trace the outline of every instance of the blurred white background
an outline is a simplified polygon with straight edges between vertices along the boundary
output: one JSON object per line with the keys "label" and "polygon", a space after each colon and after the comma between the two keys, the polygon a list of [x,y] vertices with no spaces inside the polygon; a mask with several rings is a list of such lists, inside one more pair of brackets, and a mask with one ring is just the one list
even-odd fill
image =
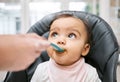
{"label": "blurred white background", "polygon": [[9,34],[24,33],[29,29],[31,25],[35,23],[35,22],[39,20],[44,16],[50,13],[62,10],[75,10],[89,12],[100,16],[106,20],[112,27],[118,30],[119,29],[120,31],[119,25],[120,27],[120,19],[119,21],[120,15],[120,0],[0,0],[0,34]]}
{"label": "blurred white background", "polygon": [[119,38],[120,32],[120,0],[0,0],[0,34],[13,34],[26,33],[27,31],[30,27],[32,25],[43,17],[48,14],[62,10],[73,10],[89,12],[97,15],[101,17],[107,21],[111,26],[112,27],[119,42],[120,44],[120,36]]}

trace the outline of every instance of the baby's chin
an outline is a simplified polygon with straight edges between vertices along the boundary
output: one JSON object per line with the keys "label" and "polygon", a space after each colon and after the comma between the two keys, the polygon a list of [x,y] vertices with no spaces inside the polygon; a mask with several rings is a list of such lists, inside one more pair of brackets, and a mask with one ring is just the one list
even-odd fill
{"label": "baby's chin", "polygon": [[57,64],[61,66],[69,66],[73,64],[74,63],[69,63],[69,62],[63,59],[53,59],[56,63]]}
{"label": "baby's chin", "polygon": [[58,65],[63,66],[69,66],[73,64],[74,63],[68,63],[70,64],[66,63],[56,62]]}

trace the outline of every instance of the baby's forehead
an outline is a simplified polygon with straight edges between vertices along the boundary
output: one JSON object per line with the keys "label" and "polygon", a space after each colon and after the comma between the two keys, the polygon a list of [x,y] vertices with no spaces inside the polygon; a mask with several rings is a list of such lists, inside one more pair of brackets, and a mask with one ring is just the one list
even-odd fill
{"label": "baby's forehead", "polygon": [[65,16],[67,17],[62,17],[56,18],[52,21],[54,22],[56,20],[62,19],[66,19],[77,20],[81,21],[83,20],[79,18],[74,16],[67,16],[69,17]]}
{"label": "baby's forehead", "polygon": [[76,27],[76,26],[80,28],[86,28],[84,23],[80,18],[76,18],[76,17],[71,16],[69,17],[60,17],[54,20],[51,24],[52,25],[56,25],[54,24],[59,25],[61,25],[59,24],[68,26],[72,27]]}
{"label": "baby's forehead", "polygon": [[[70,17],[59,17],[59,18],[55,19],[52,21],[51,25],[55,22],[57,21],[57,22],[64,22],[63,24],[68,23],[71,24],[71,25],[74,24],[76,22],[76,25],[77,23],[82,23],[84,25],[84,22],[80,18],[74,17],[73,16],[70,16]],[[66,21],[68,21],[66,22]],[[71,22],[73,22],[71,23]],[[65,21],[65,22],[64,21]]]}
{"label": "baby's forehead", "polygon": [[[81,22],[83,21],[79,19],[74,17],[65,17],[63,18],[64,17],[57,19],[56,18],[55,23],[54,21],[50,29],[51,30],[52,29],[53,30],[57,30],[62,29],[68,32],[69,31],[77,31],[81,33],[81,30],[83,32],[87,32],[85,28],[86,28],[83,22]],[[66,21],[66,19],[67,19],[67,20]]]}

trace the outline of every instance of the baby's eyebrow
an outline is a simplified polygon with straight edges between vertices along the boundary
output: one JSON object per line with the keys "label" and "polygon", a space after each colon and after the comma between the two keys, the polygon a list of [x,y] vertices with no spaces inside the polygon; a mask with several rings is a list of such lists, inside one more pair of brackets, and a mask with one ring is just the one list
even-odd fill
{"label": "baby's eyebrow", "polygon": [[52,31],[56,30],[56,31],[60,29],[57,28],[53,28],[48,31]]}
{"label": "baby's eyebrow", "polygon": [[81,33],[76,29],[70,29],[67,31],[72,31],[75,32],[73,31],[77,32],[81,37]]}

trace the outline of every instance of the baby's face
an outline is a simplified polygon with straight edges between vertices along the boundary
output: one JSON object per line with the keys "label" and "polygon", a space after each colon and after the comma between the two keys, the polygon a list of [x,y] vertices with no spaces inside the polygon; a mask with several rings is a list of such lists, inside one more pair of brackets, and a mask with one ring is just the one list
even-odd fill
{"label": "baby's face", "polygon": [[51,24],[50,33],[48,39],[51,42],[58,45],[59,46],[65,49],[65,51],[63,52],[59,52],[55,51],[52,47],[49,47],[47,50],[48,54],[51,58],[55,60],[55,62],[61,65],[68,66],[66,65],[70,65],[74,63],[78,60],[80,59],[81,55],[85,56],[88,53],[89,49],[89,44],[86,43],[87,37],[87,32],[83,23],[80,19],[75,18],[71,17],[66,17],[68,18],[60,18],[56,20]]}

